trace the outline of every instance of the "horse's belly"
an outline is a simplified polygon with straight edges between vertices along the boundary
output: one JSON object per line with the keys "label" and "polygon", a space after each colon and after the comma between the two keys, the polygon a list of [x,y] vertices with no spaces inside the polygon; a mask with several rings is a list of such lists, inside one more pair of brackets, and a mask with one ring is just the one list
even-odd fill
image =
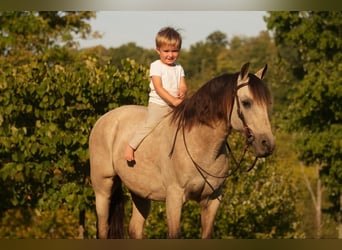
{"label": "horse's belly", "polygon": [[158,167],[149,165],[136,164],[132,168],[126,165],[121,168],[117,169],[117,172],[125,186],[132,192],[140,197],[160,201],[165,201],[166,191],[161,177],[156,169]]}
{"label": "horse's belly", "polygon": [[129,190],[140,197],[152,200],[159,201],[165,201],[166,197],[166,193],[164,188],[157,187],[157,184],[154,189],[153,186],[149,185],[149,186],[134,185],[130,185],[128,184],[127,186]]}

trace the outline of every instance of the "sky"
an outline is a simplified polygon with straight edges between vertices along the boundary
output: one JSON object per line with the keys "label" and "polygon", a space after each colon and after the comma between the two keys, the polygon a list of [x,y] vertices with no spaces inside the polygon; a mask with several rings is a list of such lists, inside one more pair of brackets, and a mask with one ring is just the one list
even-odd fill
{"label": "sky", "polygon": [[235,36],[257,36],[260,31],[267,29],[263,17],[268,15],[265,11],[98,11],[95,18],[90,23],[93,31],[97,31],[102,35],[101,39],[90,38],[86,40],[79,41],[81,48],[96,46],[101,45],[107,48],[113,47],[114,48],[133,41],[138,46],[148,49],[155,48],[154,39],[156,34],[162,27],[169,26],[179,29],[183,39],[182,47],[188,49],[197,42],[204,41],[208,35],[215,31],[220,31],[226,34],[229,39]]}

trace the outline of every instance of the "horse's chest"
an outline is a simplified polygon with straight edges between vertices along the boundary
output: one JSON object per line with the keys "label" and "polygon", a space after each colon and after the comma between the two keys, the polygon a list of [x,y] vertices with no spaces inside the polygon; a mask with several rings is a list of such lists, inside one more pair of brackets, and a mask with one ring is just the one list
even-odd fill
{"label": "horse's chest", "polygon": [[216,193],[220,190],[223,182],[224,181],[216,178],[211,178],[206,176],[202,176],[199,178],[194,178],[193,181],[189,182],[186,188],[186,192],[189,199],[193,199],[197,200],[202,199],[206,197],[211,196]]}
{"label": "horse's chest", "polygon": [[[224,182],[227,169],[226,157],[223,154],[215,163],[211,164],[212,168],[205,169],[199,166],[198,168],[195,167],[192,171],[191,175],[182,176],[186,179],[182,179],[186,182],[185,188],[189,198],[192,199],[201,199],[210,196],[219,192]],[[206,163],[201,165],[206,166]]]}

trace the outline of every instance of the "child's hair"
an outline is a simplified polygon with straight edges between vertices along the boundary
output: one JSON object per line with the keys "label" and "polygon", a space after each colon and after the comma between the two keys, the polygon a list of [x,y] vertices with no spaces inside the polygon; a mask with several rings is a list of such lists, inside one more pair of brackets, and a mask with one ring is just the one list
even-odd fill
{"label": "child's hair", "polygon": [[169,27],[164,27],[158,32],[155,39],[157,49],[158,48],[159,48],[163,45],[169,45],[178,47],[180,50],[182,42],[182,38],[179,32],[173,28]]}

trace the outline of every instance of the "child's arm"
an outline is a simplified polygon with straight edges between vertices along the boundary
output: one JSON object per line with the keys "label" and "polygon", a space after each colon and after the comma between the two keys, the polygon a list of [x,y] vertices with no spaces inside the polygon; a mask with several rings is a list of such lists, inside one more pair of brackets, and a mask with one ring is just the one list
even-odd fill
{"label": "child's arm", "polygon": [[171,95],[162,85],[162,81],[160,76],[152,76],[152,82],[154,86],[155,90],[160,97],[165,101],[173,106],[175,106],[179,105],[182,101],[182,100]]}
{"label": "child's arm", "polygon": [[185,77],[181,77],[179,89],[178,98],[183,100],[185,98],[187,91],[187,87]]}

